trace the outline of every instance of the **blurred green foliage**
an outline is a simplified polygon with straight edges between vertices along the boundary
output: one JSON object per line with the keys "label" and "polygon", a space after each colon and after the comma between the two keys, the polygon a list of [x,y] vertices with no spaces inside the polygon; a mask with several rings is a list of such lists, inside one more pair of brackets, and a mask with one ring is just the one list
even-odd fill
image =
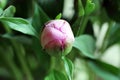
{"label": "blurred green foliage", "polygon": [[[70,19],[65,18],[62,14],[64,13],[63,9],[67,9],[65,7],[65,0],[0,0],[0,80],[76,80],[75,76],[73,75],[78,74],[74,71],[76,68],[75,62],[78,57],[79,59],[85,62],[83,64],[78,66],[79,67],[83,66],[82,67],[86,66],[85,68],[87,72],[88,77],[89,78],[85,80],[119,80],[120,78],[120,66],[118,67],[109,64],[101,61],[100,58],[108,48],[115,44],[119,44],[120,42],[120,4],[119,6],[120,0],[73,0],[73,7],[74,13],[72,18]],[[66,19],[71,25],[71,27],[75,36],[75,41],[73,45],[73,48],[69,55],[63,57],[58,59],[50,56],[43,50],[40,43],[40,39],[41,33],[44,27],[44,23],[55,18],[58,19],[63,18],[61,19]],[[95,36],[93,28],[93,24],[97,22],[99,26],[99,29],[101,29],[103,24],[107,22],[109,24],[103,40],[102,46],[98,48],[96,45],[97,39]],[[82,72],[79,69],[78,72]]]}

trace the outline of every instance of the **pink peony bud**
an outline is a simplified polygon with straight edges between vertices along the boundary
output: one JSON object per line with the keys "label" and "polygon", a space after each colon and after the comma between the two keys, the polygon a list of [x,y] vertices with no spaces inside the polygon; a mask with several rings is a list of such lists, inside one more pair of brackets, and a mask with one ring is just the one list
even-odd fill
{"label": "pink peony bud", "polygon": [[45,49],[48,54],[56,56],[60,56],[68,54],[71,50],[72,49],[72,45],[74,41],[74,36],[70,26],[68,22],[64,20],[52,20],[48,22],[45,24],[45,27],[41,35],[41,44],[44,49]]}

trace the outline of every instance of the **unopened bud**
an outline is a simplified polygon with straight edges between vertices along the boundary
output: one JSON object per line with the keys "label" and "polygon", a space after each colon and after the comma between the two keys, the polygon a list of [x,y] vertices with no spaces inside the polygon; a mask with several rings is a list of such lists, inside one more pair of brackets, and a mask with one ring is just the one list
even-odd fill
{"label": "unopened bud", "polygon": [[43,48],[44,49],[45,49],[48,54],[55,56],[62,56],[67,54],[71,51],[73,42],[74,42],[74,36],[70,26],[68,22],[64,20],[52,20],[46,23],[42,33],[41,36],[41,44]]}

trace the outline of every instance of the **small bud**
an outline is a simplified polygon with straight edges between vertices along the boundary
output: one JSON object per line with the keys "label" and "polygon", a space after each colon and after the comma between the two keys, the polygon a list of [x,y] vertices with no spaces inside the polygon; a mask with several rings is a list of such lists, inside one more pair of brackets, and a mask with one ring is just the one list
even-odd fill
{"label": "small bud", "polygon": [[70,26],[69,23],[64,20],[52,20],[50,21],[45,24],[45,27],[41,35],[41,44],[43,48],[44,49],[45,49],[48,54],[55,56],[60,56],[68,54],[71,50],[72,49],[72,45],[74,41],[74,36]]}

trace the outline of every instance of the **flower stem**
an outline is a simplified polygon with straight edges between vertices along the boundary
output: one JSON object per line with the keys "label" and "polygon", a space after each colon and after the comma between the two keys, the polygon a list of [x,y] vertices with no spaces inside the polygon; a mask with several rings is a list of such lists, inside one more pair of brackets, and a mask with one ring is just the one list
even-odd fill
{"label": "flower stem", "polygon": [[77,36],[78,36],[84,33],[86,26],[86,25],[88,21],[88,17],[87,16],[83,16],[81,19],[80,25],[78,29]]}
{"label": "flower stem", "polygon": [[54,70],[58,70],[59,72],[59,69],[62,73],[63,69],[62,60],[61,58],[58,58],[51,56],[51,62],[50,71]]}
{"label": "flower stem", "polygon": [[[8,67],[12,73],[14,78],[17,80],[23,80],[22,74],[21,73],[15,64],[12,58],[9,56],[5,54],[4,55],[4,51],[0,52],[3,54],[0,54],[0,56],[2,56],[4,61],[5,61],[6,64],[7,62]],[[8,53],[9,55],[9,52]],[[16,74],[17,74],[17,75],[16,76]]]}
{"label": "flower stem", "polygon": [[13,73],[16,80],[23,80],[22,74],[21,73],[17,67],[16,67],[15,63],[11,60],[7,58],[6,59],[6,60],[10,68]]}
{"label": "flower stem", "polygon": [[25,60],[24,56],[21,54],[25,54],[21,52],[23,52],[21,48],[22,48],[22,45],[15,42],[16,41],[11,41],[13,45],[14,49],[15,47],[16,54],[20,62],[22,68],[25,74],[27,79],[25,80],[34,80],[30,71]]}

